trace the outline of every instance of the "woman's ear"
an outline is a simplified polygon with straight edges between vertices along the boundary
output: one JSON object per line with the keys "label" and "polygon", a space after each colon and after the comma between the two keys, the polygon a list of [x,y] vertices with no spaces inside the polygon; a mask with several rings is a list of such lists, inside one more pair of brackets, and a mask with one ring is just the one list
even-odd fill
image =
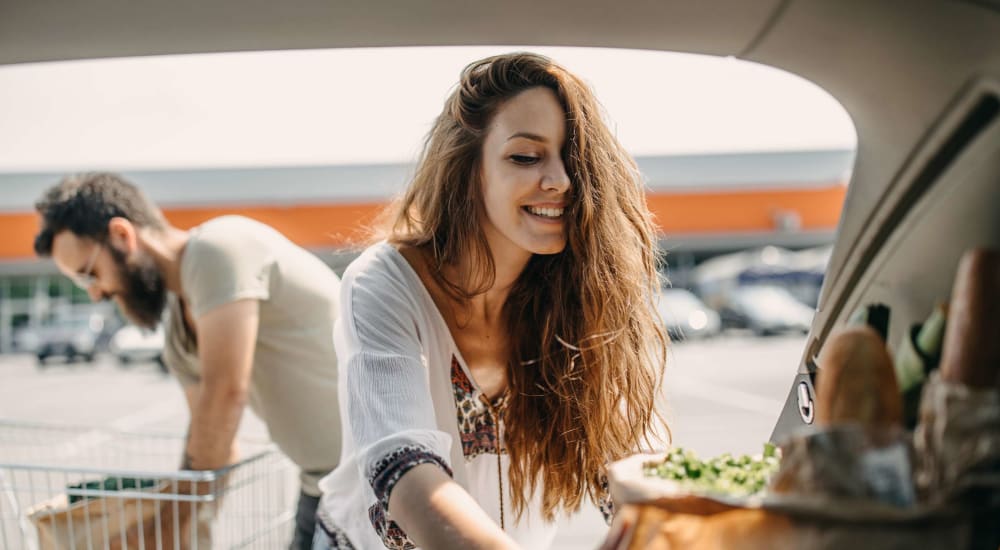
{"label": "woman's ear", "polygon": [[109,244],[118,250],[123,251],[126,255],[132,253],[138,247],[137,238],[137,229],[128,219],[121,217],[114,217],[109,222],[108,228],[109,236]]}

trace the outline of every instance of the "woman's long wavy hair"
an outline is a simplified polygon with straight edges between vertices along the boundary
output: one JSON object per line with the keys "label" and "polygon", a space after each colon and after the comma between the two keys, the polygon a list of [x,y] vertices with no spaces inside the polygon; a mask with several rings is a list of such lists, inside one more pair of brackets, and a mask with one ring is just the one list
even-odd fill
{"label": "woman's long wavy hair", "polygon": [[[481,224],[484,215],[481,168],[482,146],[490,121],[505,101],[530,88],[547,87],[556,94],[566,114],[566,140],[561,154],[571,181],[566,214],[567,247],[558,254],[533,256],[509,293],[503,312],[508,338],[508,403],[504,414],[506,450],[509,454],[512,509],[520,516],[541,481],[543,516],[551,520],[559,510],[577,511],[585,495],[596,501],[601,494],[605,465],[652,443],[651,434],[669,438],[669,429],[655,406],[665,364],[667,337],[654,313],[653,298],[660,286],[654,225],[645,204],[644,186],[636,165],[608,129],[594,95],[584,82],[544,56],[521,53],[489,57],[467,66],[427,138],[415,175],[406,192],[386,212],[383,220],[388,242],[421,248],[437,281],[458,304],[492,287],[496,269]],[[470,280],[452,281],[444,277],[445,266],[472,266]]]}

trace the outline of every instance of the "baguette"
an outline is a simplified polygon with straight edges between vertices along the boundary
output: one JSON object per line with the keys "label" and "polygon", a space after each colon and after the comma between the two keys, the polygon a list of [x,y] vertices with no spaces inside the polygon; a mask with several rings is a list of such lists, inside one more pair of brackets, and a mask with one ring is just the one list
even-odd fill
{"label": "baguette", "polygon": [[1000,251],[982,248],[968,250],[962,257],[954,282],[941,362],[941,376],[944,381],[976,388],[1000,387]]}
{"label": "baguette", "polygon": [[902,425],[902,404],[893,363],[883,340],[877,331],[867,326],[854,326],[842,330],[831,337],[823,351],[817,381],[816,423],[822,427],[845,423],[858,423],[868,427],[887,427]]}

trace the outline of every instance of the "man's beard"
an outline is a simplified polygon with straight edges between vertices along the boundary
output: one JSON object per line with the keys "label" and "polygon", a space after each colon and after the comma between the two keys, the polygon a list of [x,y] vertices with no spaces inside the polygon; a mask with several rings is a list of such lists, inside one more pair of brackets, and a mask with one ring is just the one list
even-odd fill
{"label": "man's beard", "polygon": [[154,330],[161,320],[166,303],[167,293],[163,276],[150,256],[140,252],[130,259],[122,252],[113,247],[109,247],[113,258],[119,270],[121,278],[124,282],[125,290],[120,293],[119,304],[124,315],[138,326]]}

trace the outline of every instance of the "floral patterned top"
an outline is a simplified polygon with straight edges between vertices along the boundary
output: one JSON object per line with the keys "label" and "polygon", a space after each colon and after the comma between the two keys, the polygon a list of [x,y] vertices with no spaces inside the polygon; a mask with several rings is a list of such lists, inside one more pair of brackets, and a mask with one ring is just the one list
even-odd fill
{"label": "floral patterned top", "polygon": [[371,247],[348,267],[341,284],[341,314],[335,332],[340,377],[338,385],[345,445],[338,468],[319,483],[323,493],[317,526],[325,531],[335,548],[375,548],[408,549],[416,547],[389,515],[388,498],[396,482],[414,465],[433,463],[460,484],[499,525],[503,516],[505,531],[524,548],[548,548],[554,538],[556,526],[540,517],[541,490],[537,490],[525,513],[518,519],[509,508],[509,484],[507,478],[509,462],[503,447],[502,411],[506,405],[506,395],[489,403],[475,383],[434,302],[416,273],[396,249],[384,242]]}

